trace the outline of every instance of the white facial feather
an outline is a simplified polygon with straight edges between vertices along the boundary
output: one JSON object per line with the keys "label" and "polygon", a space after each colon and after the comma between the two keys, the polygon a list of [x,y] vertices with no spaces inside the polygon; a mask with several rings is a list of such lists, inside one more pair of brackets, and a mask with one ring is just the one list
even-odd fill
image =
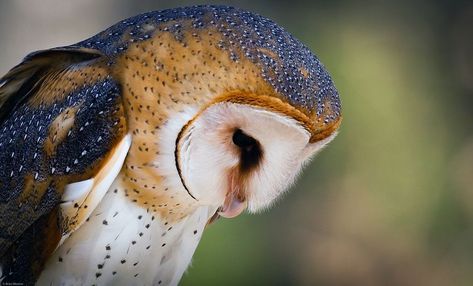
{"label": "white facial feather", "polygon": [[183,178],[190,192],[198,199],[200,204],[206,205],[221,206],[229,189],[229,171],[238,165],[240,159],[238,147],[232,141],[233,132],[238,128],[248,135],[259,141],[263,151],[262,163],[253,171],[248,182],[246,192],[249,210],[253,212],[270,206],[280,194],[290,186],[306,161],[332,139],[334,135],[313,144],[309,144],[310,133],[295,120],[287,116],[252,106],[232,103],[219,103],[209,107],[198,116],[187,129],[182,140],[180,153],[181,167]]}

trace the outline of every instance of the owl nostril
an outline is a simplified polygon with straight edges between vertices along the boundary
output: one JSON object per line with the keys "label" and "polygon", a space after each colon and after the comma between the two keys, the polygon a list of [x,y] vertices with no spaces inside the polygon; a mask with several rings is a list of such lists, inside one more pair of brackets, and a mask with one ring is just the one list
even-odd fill
{"label": "owl nostril", "polygon": [[247,135],[240,129],[236,129],[233,134],[232,139],[233,143],[240,149],[240,167],[242,171],[247,171],[257,166],[261,159],[263,153],[260,144],[257,140],[252,137]]}

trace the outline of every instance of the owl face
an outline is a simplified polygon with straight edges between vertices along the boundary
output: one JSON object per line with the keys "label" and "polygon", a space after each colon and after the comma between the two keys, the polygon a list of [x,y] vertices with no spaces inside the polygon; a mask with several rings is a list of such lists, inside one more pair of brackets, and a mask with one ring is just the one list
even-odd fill
{"label": "owl face", "polygon": [[[227,100],[214,103],[200,111],[187,111],[187,116],[179,115],[183,119],[175,129],[174,159],[179,178],[178,182],[198,204],[218,207],[220,216],[229,217],[237,216],[247,207],[251,213],[268,207],[291,185],[305,163],[318,151],[335,137],[335,129],[315,141],[310,139],[313,137],[305,122],[296,119],[291,113],[295,109],[289,104],[281,101],[279,109]],[[169,140],[173,138],[170,133]]]}

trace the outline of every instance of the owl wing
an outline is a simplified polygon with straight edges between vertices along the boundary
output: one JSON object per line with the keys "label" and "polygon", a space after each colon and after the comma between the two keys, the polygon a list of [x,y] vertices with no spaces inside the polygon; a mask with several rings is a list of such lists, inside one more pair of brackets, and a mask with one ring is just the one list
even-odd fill
{"label": "owl wing", "polygon": [[24,282],[29,274],[31,281],[37,277],[46,259],[67,236],[81,225],[98,204],[120,170],[130,145],[130,136],[126,134],[126,121],[119,83],[110,75],[108,58],[97,51],[83,48],[69,47],[33,53],[0,80],[0,264],[3,268],[3,275],[18,276]]}

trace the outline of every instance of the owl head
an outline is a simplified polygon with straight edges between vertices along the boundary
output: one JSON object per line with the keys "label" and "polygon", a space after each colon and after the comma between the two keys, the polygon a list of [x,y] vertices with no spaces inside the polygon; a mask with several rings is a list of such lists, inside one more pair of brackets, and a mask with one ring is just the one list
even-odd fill
{"label": "owl head", "polygon": [[[165,125],[158,135],[161,146],[161,156],[158,161],[165,166],[163,175],[173,188],[178,188],[197,204],[217,207],[221,216],[233,217],[239,214],[246,208],[251,212],[267,208],[292,184],[302,168],[314,154],[334,138],[341,119],[341,106],[339,96],[330,76],[319,60],[309,49],[274,22],[258,15],[230,7],[214,6],[198,6],[193,8],[167,10],[157,15],[143,15],[143,21],[148,21],[152,17],[159,19],[159,25],[151,27],[160,31],[159,36],[155,37],[154,63],[156,70],[168,68],[165,93],[181,95],[185,104],[169,102],[173,106]],[[137,21],[133,23],[143,29],[147,26]]]}

